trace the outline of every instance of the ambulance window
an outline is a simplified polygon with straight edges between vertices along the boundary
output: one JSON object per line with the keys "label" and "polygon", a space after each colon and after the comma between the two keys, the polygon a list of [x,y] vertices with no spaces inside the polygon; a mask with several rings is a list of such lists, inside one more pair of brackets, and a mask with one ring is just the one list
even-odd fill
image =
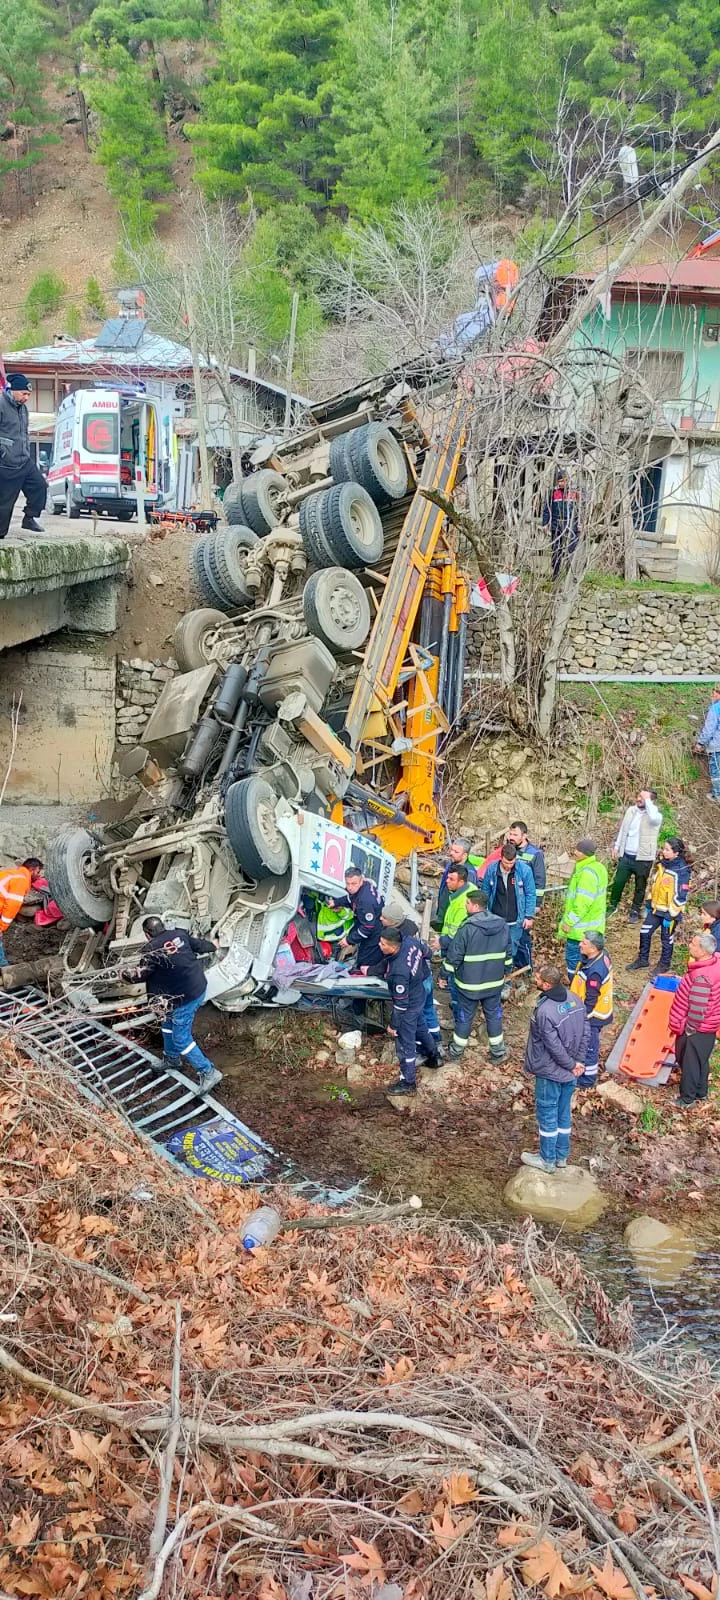
{"label": "ambulance window", "polygon": [[118,413],[97,413],[89,412],[83,419],[82,440],[84,449],[95,455],[116,455],[118,451]]}

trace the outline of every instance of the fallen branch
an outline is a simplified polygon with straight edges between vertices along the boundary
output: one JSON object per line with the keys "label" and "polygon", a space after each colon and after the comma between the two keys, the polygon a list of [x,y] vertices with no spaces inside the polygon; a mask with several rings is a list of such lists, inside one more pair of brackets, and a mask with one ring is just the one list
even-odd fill
{"label": "fallen branch", "polygon": [[367,1226],[392,1221],[402,1217],[415,1214],[422,1209],[422,1200],[417,1196],[411,1196],[408,1201],[389,1206],[378,1206],[374,1208],[363,1208],[353,1212],[288,1219],[282,1222],[281,1232],[318,1230],[332,1228]]}
{"label": "fallen branch", "polygon": [[706,1511],[713,1547],[716,1573],[720,1581],[720,1538],[717,1522],[706,1478],[702,1466],[692,1419],[688,1415],[688,1435],[696,1476]]}
{"label": "fallen branch", "polygon": [[[218,1527],[229,1522],[244,1526],[250,1534],[256,1537],[278,1537],[279,1531],[275,1524],[264,1522],[252,1513],[236,1507],[220,1507],[212,1501],[200,1501],[190,1508],[179,1520],[158,1551],[151,1580],[139,1596],[137,1600],[157,1600],[162,1585],[167,1563],[174,1550],[181,1544],[190,1525],[202,1514],[211,1512],[216,1514],[216,1520],[211,1526]],[[217,1512],[222,1513],[218,1519]]]}
{"label": "fallen branch", "polygon": [[[140,1289],[130,1281],[94,1263],[78,1257],[69,1256],[56,1246],[40,1241],[32,1240],[32,1252],[50,1255],[67,1265],[100,1279],[120,1291],[144,1304],[152,1304],[152,1297]],[[10,1244],[15,1243],[6,1234],[0,1238],[0,1244]]]}
{"label": "fallen branch", "polygon": [[150,1589],[154,1581],[156,1562],[165,1540],[175,1460],[181,1427],[180,1392],[181,1366],[181,1305],[176,1301],[175,1310],[175,1327],[171,1391],[170,1428],[161,1466],[160,1489],[153,1528],[149,1544],[149,1556],[147,1578]]}

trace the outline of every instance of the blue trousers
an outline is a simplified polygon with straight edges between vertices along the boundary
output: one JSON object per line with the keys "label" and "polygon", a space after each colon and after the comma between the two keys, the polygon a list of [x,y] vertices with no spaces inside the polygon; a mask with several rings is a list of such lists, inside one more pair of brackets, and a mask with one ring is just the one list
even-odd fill
{"label": "blue trousers", "polygon": [[441,1040],[441,1028],[434,1002],[434,991],[432,974],[424,982],[425,1002],[421,1016],[428,1034],[433,1042],[435,1050],[439,1047]]}
{"label": "blue trousers", "polygon": [[205,1003],[206,990],[198,997],[178,1007],[161,1023],[164,1051],[167,1056],[180,1057],[183,1065],[188,1064],[192,1066],[201,1074],[213,1068],[213,1064],[194,1040],[192,1034],[192,1025],[196,1012]]}
{"label": "blue trousers", "polygon": [[9,965],[8,959],[5,952],[2,938],[0,938],[0,968],[5,967]]}
{"label": "blue trousers", "polygon": [[566,1160],[569,1154],[571,1129],[571,1104],[576,1085],[575,1078],[564,1085],[545,1078],[537,1077],[535,1081],[535,1103],[540,1139],[540,1154],[546,1162],[554,1164],[558,1160]]}
{"label": "blue trousers", "polygon": [[468,1042],[477,1010],[481,1006],[485,1020],[491,1052],[502,1049],[504,1045],[503,1030],[503,1016],[499,990],[491,994],[478,997],[466,995],[459,991],[459,1003],[455,1012],[455,1026],[452,1043],[456,1051],[465,1048]]}
{"label": "blue trousers", "polygon": [[568,978],[572,979],[578,964],[581,958],[580,941],[576,939],[567,939],[565,947],[565,958]]}
{"label": "blue trousers", "polygon": [[660,928],[661,952],[658,968],[662,972],[669,972],[673,955],[675,933],[681,918],[674,918],[655,912],[648,908],[640,929],[639,959],[649,963],[651,940],[655,931]]}
{"label": "blue trousers", "polygon": [[[527,966],[532,968],[532,943],[531,930],[521,928],[517,946],[513,947],[514,957],[513,968],[518,969]],[[511,941],[512,939],[512,928],[511,930]]]}
{"label": "blue trousers", "polygon": [[709,771],[712,793],[714,797],[720,799],[720,751],[708,751]]}
{"label": "blue trousers", "polygon": [[397,1034],[395,1040],[396,1052],[401,1076],[408,1084],[415,1084],[417,1067],[417,1048],[418,1042],[427,1057],[435,1054],[438,1042],[431,1037],[425,1024],[423,1009],[404,1012],[397,1020]]}
{"label": "blue trousers", "polygon": [[597,1080],[599,1068],[600,1037],[602,1030],[612,1018],[597,1020],[591,1017],[589,1021],[590,1035],[585,1060],[585,1070],[581,1077],[575,1079],[577,1088],[586,1088],[593,1087]]}

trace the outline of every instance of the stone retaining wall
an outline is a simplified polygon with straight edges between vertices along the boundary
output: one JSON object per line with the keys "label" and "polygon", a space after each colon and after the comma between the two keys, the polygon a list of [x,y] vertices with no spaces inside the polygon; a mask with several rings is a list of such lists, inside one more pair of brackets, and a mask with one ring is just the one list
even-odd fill
{"label": "stone retaining wall", "polygon": [[584,594],[572,619],[566,641],[561,670],[572,672],[711,673],[717,669],[720,652],[720,595],[670,591],[598,589]]}
{"label": "stone retaining wall", "polygon": [[116,687],[116,735],[118,745],[127,746],[140,743],[143,730],[165,684],[173,675],[173,668],[160,660],[145,660],[140,657],[129,660],[118,659]]}

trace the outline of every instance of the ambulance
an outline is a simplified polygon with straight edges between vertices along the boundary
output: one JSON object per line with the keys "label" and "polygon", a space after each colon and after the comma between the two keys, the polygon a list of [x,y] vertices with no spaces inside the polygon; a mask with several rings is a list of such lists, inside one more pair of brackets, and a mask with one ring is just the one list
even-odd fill
{"label": "ambulance", "polygon": [[103,386],[78,390],[64,398],[57,414],[50,467],[48,471],[49,497],[54,512],[65,511],[70,519],[78,519],[82,512],[103,513],[120,520],[129,520],[137,510],[137,484],[143,482],[146,509],[172,505],[175,488],[172,403],[149,396],[141,386],[118,389]]}

